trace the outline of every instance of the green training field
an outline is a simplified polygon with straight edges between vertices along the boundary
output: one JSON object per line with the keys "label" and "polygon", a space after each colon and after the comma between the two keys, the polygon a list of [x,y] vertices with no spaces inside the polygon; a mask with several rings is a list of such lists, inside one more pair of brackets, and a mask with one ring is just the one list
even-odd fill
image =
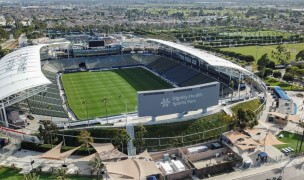
{"label": "green training field", "polygon": [[[277,63],[277,60],[272,58],[271,56],[271,52],[276,50],[276,47],[279,45],[271,45],[269,46],[251,46],[237,47],[221,48],[221,50],[231,51],[245,55],[251,55],[256,59],[256,63],[257,61],[263,54],[267,53],[269,58]],[[290,50],[291,56],[291,60],[294,60],[295,58],[295,57],[299,51],[304,50],[304,43],[298,43],[294,44],[283,44],[283,46]]]}
{"label": "green training field", "polygon": [[[102,117],[106,116],[105,105],[102,99],[106,97],[109,99],[108,106],[108,115],[114,115],[124,113],[126,110],[125,102],[127,103],[127,112],[132,112],[136,110],[137,104],[137,91],[156,90],[161,89],[172,88],[172,86],[159,78],[152,73],[142,68],[126,68],[128,69],[111,70],[99,72],[85,72],[65,74],[62,77],[63,84],[67,97],[69,105],[77,117],[77,118],[82,120],[87,118]],[[87,107],[88,111],[86,111],[86,105],[83,101],[87,101]]]}
{"label": "green training field", "polygon": [[[283,138],[279,138],[277,139],[287,144],[277,145],[275,145],[276,148],[280,150],[283,148],[291,147],[292,148],[295,150],[296,150],[297,146],[298,143],[298,151],[300,148],[301,135],[292,133],[285,131],[281,131],[283,132],[280,132],[278,136],[281,134],[285,135],[284,136]],[[302,146],[301,151],[302,152],[304,152],[304,148]]]}

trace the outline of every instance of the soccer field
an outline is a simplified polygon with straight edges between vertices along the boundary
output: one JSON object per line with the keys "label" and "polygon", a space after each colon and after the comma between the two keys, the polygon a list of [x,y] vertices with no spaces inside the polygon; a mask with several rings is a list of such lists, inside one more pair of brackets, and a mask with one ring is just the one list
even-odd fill
{"label": "soccer field", "polygon": [[[276,47],[279,45],[272,45],[268,46],[247,46],[239,47],[221,48],[221,50],[231,51],[245,55],[252,55],[257,60],[255,61],[256,63],[258,59],[260,59],[263,54],[267,53],[269,58],[277,63],[278,63],[276,59],[274,59],[271,57],[271,53],[272,51],[276,51]],[[283,44],[284,48],[285,47],[290,51],[291,55],[291,60],[294,60],[296,55],[299,51],[304,50],[304,43],[298,43],[294,44]]]}
{"label": "soccer field", "polygon": [[[65,74],[62,75],[62,81],[67,97],[69,105],[77,117],[77,118],[81,120],[89,118],[102,117],[106,115],[105,105],[102,99],[106,97],[109,100],[108,105],[108,115],[115,115],[125,113],[126,109],[125,101],[127,103],[127,112],[132,112],[136,110],[137,104],[137,91],[155,90],[160,89],[172,88],[172,86],[159,78],[152,73],[142,68],[126,68],[128,69],[111,70],[99,72],[85,72]],[[87,101],[87,108],[85,103],[82,102]]]}

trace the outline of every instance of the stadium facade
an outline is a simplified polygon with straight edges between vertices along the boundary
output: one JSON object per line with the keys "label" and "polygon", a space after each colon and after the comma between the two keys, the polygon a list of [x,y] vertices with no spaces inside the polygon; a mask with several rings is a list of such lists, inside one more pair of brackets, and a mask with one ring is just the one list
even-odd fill
{"label": "stadium facade", "polygon": [[[207,83],[216,81],[220,83],[221,87],[220,95],[223,99],[224,94],[229,94],[229,82],[233,81],[238,85],[244,77],[251,77],[256,80],[259,80],[251,72],[231,62],[208,53],[190,47],[167,41],[155,39],[142,40],[137,43],[127,43],[127,45],[109,47],[102,49],[102,54],[100,54],[101,50],[80,50],[76,48],[77,56],[69,56],[73,53],[73,48],[67,43],[60,43],[37,45],[25,47],[17,50],[7,55],[0,60],[0,82],[1,120],[8,126],[7,113],[6,108],[14,106],[14,108],[20,108],[20,103],[26,104],[27,110],[32,113],[60,117],[68,117],[67,112],[71,110],[65,105],[66,97],[60,95],[63,88],[60,82],[58,73],[65,73],[79,71],[91,71],[103,69],[142,66],[157,74],[178,87],[183,87]],[[263,81],[258,81],[264,86]],[[85,56],[90,53],[89,57]],[[13,105],[18,104],[18,106]]]}

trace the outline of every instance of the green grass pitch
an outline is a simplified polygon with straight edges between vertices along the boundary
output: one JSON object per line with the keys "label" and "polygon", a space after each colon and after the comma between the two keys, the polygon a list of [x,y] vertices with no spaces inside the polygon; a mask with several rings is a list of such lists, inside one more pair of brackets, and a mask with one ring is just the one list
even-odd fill
{"label": "green grass pitch", "polygon": [[[126,109],[125,103],[126,101],[128,113],[136,110],[137,104],[137,91],[156,90],[161,89],[172,88],[172,86],[159,78],[152,73],[142,68],[128,68],[126,69],[109,70],[100,72],[85,72],[65,74],[62,75],[62,81],[67,97],[69,105],[79,120],[87,119],[87,113],[88,112],[88,118],[103,117],[106,115],[105,106],[104,102],[101,100],[105,97],[109,99],[108,106],[108,115],[115,115],[125,113]],[[82,102],[87,101],[87,112],[86,110],[86,105]]]}
{"label": "green grass pitch", "polygon": [[[240,53],[246,55],[251,55],[256,59],[255,63],[263,54],[267,53],[269,58],[277,63],[278,63],[276,59],[274,59],[271,57],[271,53],[272,51],[276,51],[276,47],[279,45],[272,45],[268,46],[253,46],[235,47],[225,48],[221,48],[221,50],[232,51],[238,53]],[[283,46],[287,48],[290,51],[291,55],[291,60],[294,60],[296,55],[299,51],[304,50],[304,43],[298,43],[294,44],[283,44]]]}

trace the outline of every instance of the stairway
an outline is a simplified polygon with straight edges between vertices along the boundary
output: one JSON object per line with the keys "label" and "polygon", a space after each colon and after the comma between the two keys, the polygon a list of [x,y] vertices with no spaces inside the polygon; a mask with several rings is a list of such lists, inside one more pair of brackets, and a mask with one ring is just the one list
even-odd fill
{"label": "stairway", "polygon": [[135,156],[136,154],[136,149],[133,144],[133,141],[135,137],[134,132],[134,128],[133,124],[127,124],[126,126],[126,130],[128,134],[129,135],[131,140],[128,143],[128,149],[127,147],[128,152],[128,156]]}

